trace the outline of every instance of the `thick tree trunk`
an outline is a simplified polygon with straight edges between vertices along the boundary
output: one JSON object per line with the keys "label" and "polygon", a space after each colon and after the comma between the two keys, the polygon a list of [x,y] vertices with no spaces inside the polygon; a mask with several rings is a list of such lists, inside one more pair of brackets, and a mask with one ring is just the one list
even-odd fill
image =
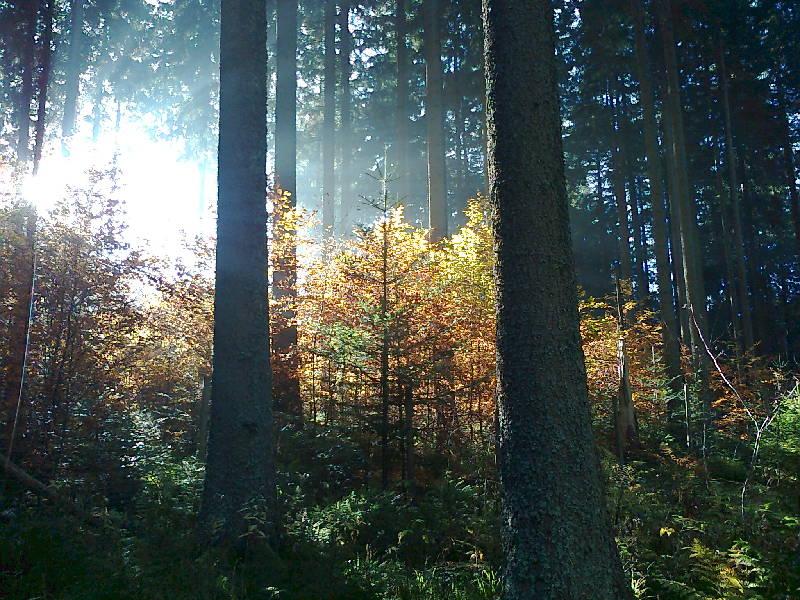
{"label": "thick tree trunk", "polygon": [[409,108],[409,62],[407,8],[406,0],[396,0],[395,7],[396,55],[397,64],[396,69],[397,85],[395,137],[395,165],[396,191],[398,199],[403,203],[408,200],[410,181],[409,166]]}
{"label": "thick tree trunk", "polygon": [[496,259],[499,435],[498,458],[502,484],[503,536],[506,558],[504,598],[511,600],[537,598],[612,599],[629,597],[605,507],[605,498],[591,426],[577,308],[577,293],[569,229],[556,75],[553,12],[548,0],[483,0],[486,61],[490,188]]}
{"label": "thick tree trunk", "polygon": [[654,102],[654,94],[645,33],[645,11],[641,0],[630,0],[634,21],[635,45],[636,61],[644,123],[644,131],[648,178],[650,185],[650,203],[652,212],[654,249],[656,262],[659,305],[659,316],[662,323],[662,336],[666,368],[674,390],[680,389],[681,372],[680,363],[679,333],[674,304],[671,277],[671,267],[668,249],[668,233],[667,214],[664,202],[663,173]]}
{"label": "thick tree trunk", "polygon": [[745,260],[745,251],[743,239],[739,195],[739,184],[737,170],[737,154],[734,142],[729,86],[724,47],[721,42],[718,50],[720,73],[720,84],[724,117],[729,189],[730,193],[730,210],[732,218],[733,231],[732,258],[735,264],[737,277],[736,286],[738,297],[739,318],[741,323],[743,348],[746,353],[752,350],[754,339],[749,296],[749,285]]}
{"label": "thick tree trunk", "polygon": [[296,167],[297,141],[296,123],[298,0],[278,0],[277,5],[275,141],[275,186],[289,201],[280,203],[273,216],[273,236],[275,249],[272,286],[274,299],[281,304],[281,314],[274,332],[273,343],[275,404],[278,411],[298,419],[302,417],[297,359],[297,330],[295,322],[295,306],[297,275],[296,244],[296,233],[292,226],[281,222],[281,211],[297,208]]}
{"label": "thick tree trunk", "polygon": [[443,93],[440,22],[440,0],[423,0],[425,69],[426,75],[425,116],[427,143],[428,189],[428,214],[431,241],[436,242],[448,235],[448,223],[445,150]]}
{"label": "thick tree trunk", "polygon": [[83,24],[83,0],[71,0],[70,9],[69,53],[67,61],[65,76],[65,95],[63,111],[61,140],[62,144],[62,151],[65,155],[69,154],[70,139],[74,135],[76,126],[78,110],[78,103],[80,95],[81,53],[82,30]]}
{"label": "thick tree trunk", "polygon": [[351,4],[351,0],[341,0],[339,12],[340,44],[340,92],[341,96],[340,105],[340,122],[339,143],[341,156],[339,176],[341,183],[341,207],[340,234],[345,235],[350,234],[352,227],[352,218],[351,214],[355,204],[353,193],[354,174],[352,170],[353,147],[352,142],[352,97],[350,80],[352,71],[351,58],[353,50],[353,37],[349,24]]}
{"label": "thick tree trunk", "polygon": [[335,51],[336,23],[336,0],[325,0],[324,11],[324,112],[322,148],[323,174],[322,207],[322,223],[325,236],[330,236],[333,232],[335,213],[335,142],[336,98],[336,55]]}
{"label": "thick tree trunk", "polygon": [[212,402],[205,481],[200,522],[206,536],[220,535],[221,539],[235,544],[246,531],[243,509],[264,509],[269,519],[275,519],[276,498],[272,430],[271,372],[269,358],[269,317],[267,297],[266,185],[266,6],[264,2],[244,0],[221,0],[220,111],[218,164],[218,202]]}
{"label": "thick tree trunk", "polygon": [[53,22],[54,0],[46,0],[43,17],[45,23],[45,27],[42,38],[40,53],[40,70],[37,89],[38,98],[37,109],[37,118],[35,128],[35,137],[33,163],[33,175],[37,174],[42,156],[47,118],[47,99],[51,73],[53,30]]}

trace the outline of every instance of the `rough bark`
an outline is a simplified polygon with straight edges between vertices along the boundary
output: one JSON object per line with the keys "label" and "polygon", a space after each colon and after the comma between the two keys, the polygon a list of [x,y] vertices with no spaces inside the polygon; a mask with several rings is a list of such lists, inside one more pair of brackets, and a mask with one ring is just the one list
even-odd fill
{"label": "rough bark", "polygon": [[[302,417],[302,410],[297,369],[297,330],[295,322],[295,305],[297,274],[296,259],[296,231],[281,222],[281,210],[276,210],[273,219],[273,234],[276,251],[272,285],[274,298],[282,304],[279,326],[275,328],[272,347],[276,368],[274,372],[274,391],[276,408],[282,413],[298,418]],[[296,123],[298,0],[278,0],[277,6],[275,141],[275,180],[276,190],[288,197],[288,202],[280,203],[284,210],[297,208],[296,167],[297,143]]]}
{"label": "rough bark", "polygon": [[503,511],[503,540],[506,556],[504,599],[511,600],[537,598],[610,599],[629,597],[605,507],[603,486],[590,423],[585,370],[580,340],[576,285],[569,230],[554,51],[553,11],[548,0],[483,0],[487,88],[490,191],[495,239],[497,306],[499,460]]}
{"label": "rough bark", "polygon": [[440,19],[440,0],[423,0],[424,40],[425,74],[425,112],[427,151],[428,183],[428,215],[431,241],[436,242],[447,236],[448,230],[447,197],[445,155],[444,117],[442,71]]}
{"label": "rough bark", "polygon": [[78,102],[80,94],[81,50],[83,19],[83,0],[71,0],[70,11],[69,51],[65,73],[65,95],[63,111],[61,140],[63,153],[69,154],[70,139],[75,133],[78,109]]}
{"label": "rough bark", "polygon": [[35,136],[33,162],[33,175],[37,174],[42,156],[47,118],[47,99],[51,73],[53,33],[53,22],[54,0],[46,0],[43,17],[45,25],[40,50],[40,69],[37,88],[38,101],[37,106],[37,116],[35,128]]}
{"label": "rough bark", "polygon": [[276,500],[272,429],[271,370],[269,360],[269,316],[267,300],[266,175],[266,7],[263,0],[222,0],[221,11],[219,148],[218,153],[218,202],[212,404],[205,479],[200,522],[206,536],[236,542],[245,531],[244,509],[255,504],[265,509],[268,518],[274,519]]}
{"label": "rough bark", "polygon": [[335,131],[336,109],[336,55],[335,51],[336,23],[336,0],[325,0],[324,12],[324,107],[322,141],[323,179],[322,202],[322,223],[325,236],[330,236],[333,232],[335,213]]}

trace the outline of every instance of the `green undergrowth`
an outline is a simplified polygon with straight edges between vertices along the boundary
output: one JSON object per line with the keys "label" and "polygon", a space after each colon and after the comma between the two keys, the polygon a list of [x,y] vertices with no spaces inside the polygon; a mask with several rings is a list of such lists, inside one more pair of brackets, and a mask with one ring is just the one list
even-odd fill
{"label": "green undergrowth", "polygon": [[[272,548],[257,544],[244,551],[198,545],[193,533],[203,472],[196,460],[161,451],[143,452],[129,476],[134,481],[130,498],[102,511],[100,526],[85,525],[6,483],[0,519],[0,598],[93,600],[162,599],[425,599],[486,600],[500,597],[502,558],[499,538],[497,483],[480,469],[458,473],[458,468],[426,481],[411,499],[399,491],[381,491],[357,474],[364,471],[354,444],[339,435],[305,431],[283,441],[284,464],[279,487],[284,520],[280,542]],[[718,439],[713,453],[704,460],[678,452],[665,442],[638,453],[623,467],[603,450],[609,509],[621,553],[636,598],[669,599],[800,599],[800,489],[797,478],[800,453],[798,407],[790,407],[765,439],[759,464],[753,469],[735,440]],[[745,479],[750,482],[742,511],[741,489]],[[315,465],[305,473],[299,465]]]}

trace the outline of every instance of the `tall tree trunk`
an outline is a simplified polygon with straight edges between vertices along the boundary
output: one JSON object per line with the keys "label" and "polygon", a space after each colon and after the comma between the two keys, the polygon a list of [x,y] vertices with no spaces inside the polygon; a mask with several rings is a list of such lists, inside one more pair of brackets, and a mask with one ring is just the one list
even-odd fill
{"label": "tall tree trunk", "polygon": [[677,195],[673,204],[678,216],[680,243],[682,250],[686,300],[689,316],[689,329],[691,348],[706,412],[706,420],[711,416],[709,412],[710,400],[708,390],[708,360],[703,341],[708,339],[706,326],[707,318],[701,254],[699,248],[699,235],[692,187],[689,183],[684,124],[680,93],[680,82],[673,29],[670,0],[656,0],[666,71],[666,114],[670,121],[672,151]]}
{"label": "tall tree trunk", "polygon": [[404,433],[404,466],[403,470],[405,474],[405,490],[407,495],[412,496],[415,494],[415,474],[414,451],[414,397],[413,386],[409,381],[400,387],[403,398],[403,407],[404,421],[403,425]]}
{"label": "tall tree trunk", "polygon": [[384,184],[383,200],[384,204],[384,215],[381,225],[382,229],[381,310],[381,319],[382,327],[380,361],[381,415],[381,424],[380,428],[381,444],[381,485],[384,490],[388,487],[389,473],[389,407],[390,401],[389,370],[390,333],[388,324],[389,280],[389,235],[388,192]]}
{"label": "tall tree trunk", "polygon": [[70,139],[75,132],[78,110],[78,103],[80,94],[81,54],[82,29],[83,25],[83,0],[71,0],[70,7],[70,18],[69,51],[65,75],[65,95],[63,111],[61,140],[62,144],[62,151],[65,155],[69,154]]}
{"label": "tall tree trunk", "polygon": [[716,179],[717,195],[719,200],[720,232],[723,250],[723,257],[725,265],[726,293],[731,311],[731,320],[737,364],[740,362],[744,348],[741,323],[741,311],[739,305],[739,299],[731,241],[729,209],[728,202],[724,190],[721,163],[716,164]]}
{"label": "tall tree trunk", "polygon": [[35,37],[39,0],[23,0],[21,4],[20,15],[22,22],[22,38],[20,46],[21,80],[17,120],[18,132],[16,151],[16,157],[19,169],[27,170],[27,163],[30,158],[30,146],[31,104],[34,92],[35,48]]}
{"label": "tall tree trunk", "polygon": [[490,188],[496,259],[499,437],[498,456],[501,478],[503,538],[506,555],[504,599],[511,600],[537,598],[575,598],[616,599],[629,597],[610,527],[591,426],[583,356],[581,348],[574,263],[571,248],[558,99],[552,4],[548,0],[483,0],[487,89]]}
{"label": "tall tree trunk", "polygon": [[352,155],[354,150],[352,143],[352,97],[350,79],[352,71],[351,58],[353,50],[353,38],[349,23],[351,4],[351,0],[341,0],[339,12],[340,42],[340,92],[341,96],[340,105],[340,124],[339,141],[341,157],[339,174],[341,183],[341,209],[340,232],[344,235],[351,233],[352,223],[351,213],[354,206],[353,190],[354,176],[352,169]]}
{"label": "tall tree trunk", "polygon": [[428,214],[431,241],[436,242],[448,235],[448,225],[444,124],[440,19],[440,0],[423,0],[424,34],[424,48],[426,81],[425,114],[427,145],[428,189]]}
{"label": "tall tree trunk", "polygon": [[665,364],[674,390],[680,389],[681,372],[678,324],[675,311],[671,277],[671,265],[668,250],[668,233],[667,214],[664,202],[663,173],[658,137],[658,126],[656,121],[654,93],[645,32],[645,15],[643,0],[630,0],[634,22],[635,44],[635,53],[644,123],[644,133],[648,178],[650,186],[650,203],[652,212],[654,249],[656,262],[659,303],[659,315],[662,325],[662,334]]}
{"label": "tall tree trunk", "polygon": [[46,114],[48,90],[50,81],[52,54],[54,0],[46,0],[43,17],[45,25],[40,52],[40,69],[37,92],[38,96],[37,117],[35,129],[35,138],[33,162],[33,175],[37,174],[42,156],[47,118]]}
{"label": "tall tree trunk", "polygon": [[323,175],[322,212],[322,222],[324,233],[327,237],[332,234],[334,225],[335,187],[335,147],[336,93],[336,0],[325,0],[324,13],[324,112],[322,149]]}
{"label": "tall tree trunk", "polygon": [[762,352],[772,353],[775,340],[775,321],[774,308],[772,304],[772,290],[769,282],[763,274],[760,265],[764,265],[761,241],[755,230],[756,208],[756,200],[744,155],[738,155],[739,163],[739,170],[742,180],[743,248],[749,259],[746,263],[747,267],[747,275],[753,289],[754,339],[759,341]]}
{"label": "tall tree trunk", "polygon": [[617,235],[619,270],[618,277],[625,281],[624,286],[632,286],[632,260],[630,248],[630,234],[625,185],[625,176],[621,148],[621,133],[616,112],[616,101],[611,97],[610,92],[607,98],[611,123],[611,131],[613,135],[611,145],[612,177],[617,217]]}
{"label": "tall tree trunk", "polygon": [[678,189],[672,139],[672,126],[668,107],[665,102],[664,111],[664,137],[666,149],[665,155],[667,167],[667,180],[668,197],[667,212],[669,216],[669,241],[675,291],[675,295],[677,299],[679,331],[679,340],[688,346],[690,337],[686,295],[686,283],[684,277],[684,261],[680,230],[680,217],[678,201]]}
{"label": "tall tree trunk", "polygon": [[627,457],[628,450],[638,445],[638,426],[631,385],[625,335],[626,328],[625,311],[625,300],[621,282],[617,278],[616,285],[617,317],[618,322],[617,341],[617,363],[618,385],[617,395],[614,399],[613,411],[616,450],[620,463],[624,464]]}
{"label": "tall tree trunk", "polygon": [[648,304],[650,294],[648,264],[648,245],[637,179],[628,161],[626,160],[628,172],[628,188],[629,194],[634,247],[634,262],[637,287],[637,296],[639,300]]}
{"label": "tall tree trunk", "polygon": [[273,217],[273,236],[275,248],[275,263],[273,269],[273,297],[282,304],[280,319],[273,336],[273,355],[276,365],[274,376],[274,389],[276,408],[281,412],[297,418],[302,418],[297,359],[297,330],[295,322],[295,306],[297,275],[296,256],[296,233],[292,225],[281,221],[281,211],[297,208],[296,161],[297,143],[296,120],[298,1],[294,0],[277,0],[275,144],[275,187],[284,195],[284,202],[279,202]]}
{"label": "tall tree trunk", "polygon": [[266,5],[264,1],[222,0],[221,7],[219,147],[218,156],[218,203],[212,399],[205,481],[200,522],[206,536],[219,532],[222,540],[235,543],[247,531],[243,510],[248,507],[266,510],[268,519],[275,519],[276,498],[272,430],[271,373],[269,358],[269,315],[267,299],[266,174],[266,72]]}
{"label": "tall tree trunk", "polygon": [[197,413],[197,421],[195,445],[197,458],[201,461],[205,461],[207,452],[211,399],[211,379],[206,373],[202,377],[200,394],[198,398]]}
{"label": "tall tree trunk", "polygon": [[395,138],[395,172],[397,197],[402,203],[408,199],[410,183],[409,162],[409,91],[409,62],[407,8],[406,0],[396,0],[395,7],[396,57],[397,63],[396,67],[397,85]]}
{"label": "tall tree trunk", "polygon": [[781,113],[780,116],[782,122],[783,138],[783,154],[786,182],[789,192],[790,210],[792,217],[796,242],[796,252],[800,257],[800,196],[798,193],[797,178],[794,154],[794,147],[792,139],[789,117],[789,109],[787,105],[784,88],[784,84],[781,80],[778,85],[778,102]]}
{"label": "tall tree trunk", "polygon": [[3,371],[3,378],[0,382],[0,396],[3,423],[1,423],[5,450],[10,458],[13,453],[13,441],[24,428],[22,421],[24,417],[24,378],[31,313],[31,304],[35,264],[35,238],[37,217],[33,207],[21,205],[14,209],[12,224],[19,236],[12,254],[13,275],[9,286],[13,292],[14,302],[11,308],[11,319],[8,331],[8,352]]}
{"label": "tall tree trunk", "polygon": [[620,154],[621,161],[628,184],[629,203],[631,214],[632,235],[634,252],[633,253],[633,272],[636,285],[636,298],[640,301],[647,302],[650,294],[647,272],[647,252],[646,237],[643,233],[638,194],[636,183],[634,163],[628,151],[626,141],[632,137],[627,99],[624,90],[619,90],[618,123]]}
{"label": "tall tree trunk", "polygon": [[743,240],[739,194],[739,184],[737,170],[737,154],[734,141],[728,76],[723,42],[720,39],[718,51],[720,72],[720,86],[722,94],[722,102],[724,118],[730,200],[730,209],[732,220],[734,238],[732,246],[732,257],[736,266],[738,303],[742,332],[742,339],[745,353],[752,350],[754,340],[749,297],[749,285],[745,260],[745,249]]}

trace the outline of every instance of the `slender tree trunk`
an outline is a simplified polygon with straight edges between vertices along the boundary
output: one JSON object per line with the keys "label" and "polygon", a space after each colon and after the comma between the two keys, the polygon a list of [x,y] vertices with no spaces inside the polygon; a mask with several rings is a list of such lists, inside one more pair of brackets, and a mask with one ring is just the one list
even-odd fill
{"label": "slender tree trunk", "polygon": [[276,363],[274,386],[276,408],[281,412],[299,419],[302,415],[302,406],[300,398],[297,349],[297,330],[295,322],[295,307],[297,275],[296,256],[296,233],[292,225],[281,222],[281,210],[295,209],[297,205],[296,168],[297,140],[296,120],[298,0],[277,0],[275,144],[275,186],[289,201],[278,204],[284,208],[276,210],[273,216],[273,233],[276,252],[272,283],[274,299],[282,304],[279,325],[275,329],[273,339],[273,356]]}
{"label": "slender tree trunk", "polygon": [[730,191],[730,209],[732,220],[734,239],[732,257],[736,265],[738,304],[742,329],[742,339],[745,353],[751,351],[754,341],[749,296],[749,285],[745,260],[745,249],[743,240],[739,194],[739,184],[737,170],[737,154],[734,142],[728,75],[723,44],[721,40],[718,51],[720,72],[720,84],[724,117],[728,172],[728,180]]}
{"label": "slender tree trunk", "polygon": [[414,426],[414,396],[413,387],[410,382],[406,382],[401,388],[403,396],[404,418],[404,458],[405,490],[407,495],[412,497],[415,493],[415,473],[414,450],[415,441]]}
{"label": "slender tree trunk", "polygon": [[382,230],[381,311],[382,332],[381,341],[380,369],[381,407],[381,486],[383,490],[388,487],[389,473],[389,406],[390,400],[389,377],[389,351],[390,335],[388,323],[388,305],[389,297],[388,283],[389,227],[387,207],[388,203],[388,191],[384,189],[384,217],[382,223]]}
{"label": "slender tree trunk", "polygon": [[10,286],[13,291],[14,303],[11,309],[11,319],[8,332],[8,353],[4,367],[3,379],[0,383],[0,390],[2,397],[3,438],[5,451],[10,457],[13,453],[13,445],[12,438],[19,437],[19,432],[24,431],[24,424],[20,421],[24,414],[24,408],[21,404],[24,400],[24,377],[31,313],[31,303],[35,265],[35,257],[36,213],[30,206],[22,205],[15,210],[14,226],[20,235],[17,246],[12,252],[12,262],[15,271]]}
{"label": "slender tree trunk", "polygon": [[662,323],[662,336],[666,368],[674,390],[680,389],[681,373],[678,323],[676,317],[671,278],[671,265],[668,250],[669,237],[666,211],[664,201],[663,173],[655,110],[654,92],[645,33],[645,15],[643,0],[631,0],[631,6],[634,19],[635,53],[644,123],[644,133],[648,178],[650,186],[650,202],[652,214],[654,251],[656,262],[659,305],[659,316]]}
{"label": "slender tree trunk", "polygon": [[683,270],[689,321],[689,336],[693,358],[708,419],[710,400],[708,390],[708,360],[702,339],[708,339],[706,326],[707,318],[701,254],[698,247],[699,237],[692,187],[689,182],[683,116],[680,94],[680,83],[672,21],[670,0],[656,0],[666,68],[666,94],[665,101],[672,135],[671,144],[677,196],[672,203],[677,210],[680,240],[683,258]]}
{"label": "slender tree trunk", "polygon": [[212,402],[205,481],[200,520],[205,536],[210,537],[219,532],[222,540],[236,544],[246,531],[243,509],[264,509],[268,519],[275,519],[276,498],[272,430],[271,372],[269,358],[269,324],[267,272],[266,201],[266,6],[264,2],[244,0],[221,0],[219,153],[218,158],[218,202]]}
{"label": "slender tree trunk", "polygon": [[608,99],[609,110],[612,116],[611,129],[613,136],[611,147],[612,165],[612,177],[617,215],[617,236],[619,269],[618,276],[625,282],[624,286],[632,286],[632,260],[630,248],[630,234],[625,185],[625,176],[621,148],[621,134],[616,113],[616,104],[609,92]]}
{"label": "slender tree trunk", "polygon": [[39,0],[23,0],[21,4],[22,36],[20,52],[21,72],[21,81],[18,110],[18,132],[16,154],[19,169],[27,169],[26,165],[30,157],[30,143],[31,107],[34,91],[35,51],[35,37]]}
{"label": "slender tree trunk", "polygon": [[323,229],[326,236],[330,236],[333,232],[334,223],[335,189],[335,147],[336,93],[336,55],[335,51],[336,23],[336,0],[325,0],[324,11],[324,105],[323,139],[322,144],[323,175],[322,220]]}
{"label": "slender tree trunk", "polygon": [[53,30],[53,22],[54,0],[46,0],[44,7],[44,19],[45,27],[42,38],[39,79],[37,92],[38,96],[37,117],[35,129],[35,138],[33,162],[33,175],[37,174],[42,156],[47,118],[46,112],[48,91],[51,73]]}
{"label": "slender tree trunk", "polygon": [[625,312],[625,300],[621,282],[617,278],[616,287],[617,313],[618,325],[617,360],[618,388],[613,407],[615,442],[618,458],[623,465],[626,461],[628,450],[638,445],[638,427],[629,373],[629,362],[627,352],[625,334],[626,327]]}
{"label": "slender tree trunk", "polygon": [[637,180],[630,165],[626,159],[628,166],[628,188],[630,201],[631,221],[633,232],[635,274],[637,285],[637,298],[648,305],[650,294],[648,266],[648,247],[643,215]]}
{"label": "slender tree trunk", "polygon": [[680,230],[680,216],[678,198],[676,173],[672,141],[672,126],[668,115],[669,109],[665,104],[664,129],[664,135],[666,150],[668,200],[667,211],[669,218],[669,242],[673,275],[675,283],[675,296],[677,300],[679,332],[679,341],[689,345],[689,324],[686,295],[686,285],[684,277],[684,261]]}
{"label": "slender tree trunk", "polygon": [[733,333],[737,364],[740,362],[744,348],[742,333],[738,289],[736,283],[735,270],[731,242],[729,210],[728,203],[724,190],[721,168],[719,162],[716,166],[716,184],[719,201],[720,231],[723,249],[723,257],[725,265],[726,281],[726,292],[731,310],[731,322]]}
{"label": "slender tree trunk", "polygon": [[771,353],[772,345],[775,341],[774,330],[774,308],[772,304],[772,290],[770,284],[764,276],[759,265],[763,264],[763,249],[760,240],[755,231],[756,205],[751,179],[748,175],[748,166],[743,155],[739,155],[739,170],[742,180],[743,250],[751,260],[746,261],[747,269],[747,276],[753,288],[754,339],[759,341],[762,352]]}
{"label": "slender tree trunk", "polygon": [[647,302],[650,294],[647,272],[647,253],[646,238],[643,234],[642,223],[639,207],[638,191],[636,185],[634,164],[629,154],[626,142],[631,136],[630,119],[627,100],[623,90],[619,93],[618,118],[619,143],[621,163],[625,171],[625,177],[628,182],[628,191],[632,230],[631,234],[634,249],[633,256],[634,277],[636,284],[636,297],[639,301]]}
{"label": "slender tree trunk", "polygon": [[353,190],[354,176],[352,168],[352,161],[354,149],[352,142],[352,97],[350,80],[352,71],[351,58],[353,51],[353,37],[349,24],[351,4],[351,0],[341,0],[339,12],[340,42],[340,92],[341,96],[340,105],[340,125],[339,140],[341,157],[340,166],[341,196],[341,215],[340,228],[343,235],[350,234],[352,226],[352,218],[351,213],[354,206]]}
{"label": "slender tree trunk", "polygon": [[407,200],[409,193],[410,176],[409,169],[409,111],[408,107],[409,99],[409,62],[407,8],[406,0],[396,0],[395,9],[397,94],[396,103],[395,148],[395,184],[397,196],[402,203]]}
{"label": "slender tree trunk", "polygon": [[571,245],[560,128],[552,5],[548,0],[483,0],[487,89],[490,188],[496,260],[499,436],[498,457],[501,477],[503,540],[506,556],[504,599],[510,600],[538,598],[615,599],[629,597],[610,527],[590,421],[585,371],[580,339],[575,276]]}
{"label": "slender tree trunk", "polygon": [[205,461],[207,452],[209,427],[211,399],[211,378],[207,375],[203,375],[202,378],[201,388],[198,400],[197,416],[196,451],[197,458],[201,461]]}
{"label": "slender tree trunk", "polygon": [[786,100],[783,81],[778,84],[778,101],[781,112],[780,118],[782,122],[783,138],[783,154],[786,182],[789,192],[790,210],[792,217],[796,242],[796,250],[799,257],[800,255],[800,194],[798,194],[797,178],[794,153],[794,147],[792,139],[789,117],[789,111]]}
{"label": "slender tree trunk", "polygon": [[76,126],[78,110],[78,104],[80,93],[80,82],[82,51],[83,5],[83,0],[71,0],[70,9],[69,53],[67,61],[65,76],[65,95],[62,122],[62,151],[65,155],[69,154],[70,139],[74,135]]}
{"label": "slender tree trunk", "polygon": [[445,152],[444,119],[442,72],[440,20],[441,16],[439,0],[423,0],[424,34],[424,49],[426,72],[425,118],[427,138],[428,194],[428,214],[431,241],[436,242],[448,235],[448,221]]}

